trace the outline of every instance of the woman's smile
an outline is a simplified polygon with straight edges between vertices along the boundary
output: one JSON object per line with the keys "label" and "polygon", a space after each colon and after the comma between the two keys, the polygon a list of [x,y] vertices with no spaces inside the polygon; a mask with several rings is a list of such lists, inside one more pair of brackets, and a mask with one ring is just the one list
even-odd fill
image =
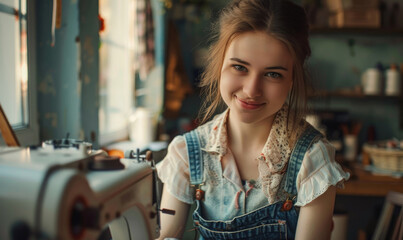
{"label": "woman's smile", "polygon": [[240,98],[235,95],[235,97],[237,100],[240,106],[245,109],[252,110],[258,109],[265,105],[267,103],[261,102],[259,102],[251,100],[244,99]]}

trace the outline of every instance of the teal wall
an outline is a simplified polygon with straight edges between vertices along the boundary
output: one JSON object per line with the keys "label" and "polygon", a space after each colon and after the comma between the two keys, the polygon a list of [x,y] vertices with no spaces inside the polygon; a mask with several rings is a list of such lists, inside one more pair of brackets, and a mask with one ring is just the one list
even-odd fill
{"label": "teal wall", "polygon": [[68,133],[70,138],[81,139],[93,142],[97,147],[98,133],[98,62],[99,57],[98,50],[99,43],[98,28],[98,0],[72,1],[62,1],[62,13],[61,28],[55,30],[55,43],[52,47],[51,25],[52,13],[52,1],[42,0],[37,0],[36,10],[37,20],[37,64],[38,114],[40,129],[40,140],[59,139],[66,137]]}
{"label": "teal wall", "polygon": [[52,10],[52,1],[44,0],[37,0],[36,10],[37,22],[37,65],[38,113],[40,128],[40,140],[53,139],[59,139],[66,136],[68,132],[72,138],[78,138],[80,130],[80,100],[77,59],[79,58],[77,46],[75,39],[79,34],[79,22],[78,1],[62,1],[62,24],[61,28],[56,30],[55,37],[55,46],[51,46],[52,39],[51,32]]}
{"label": "teal wall", "polygon": [[81,96],[80,108],[80,133],[79,138],[93,143],[96,148],[98,146],[99,134],[99,123],[98,119],[99,105],[99,51],[98,51],[100,43],[99,34],[99,22],[98,18],[99,6],[98,0],[80,0],[79,3],[79,33],[81,54],[79,62],[81,66],[77,73],[79,85],[81,85],[81,91],[79,91]]}
{"label": "teal wall", "polygon": [[[391,63],[403,64],[403,33],[399,34],[382,35],[378,34],[367,34],[329,33],[327,34],[311,34],[310,40],[312,51],[312,56],[309,62],[310,71],[312,76],[314,87],[318,90],[327,90],[331,91],[345,89],[351,89],[361,84],[361,74],[368,68],[375,67],[377,63],[381,63],[385,68],[389,67]],[[398,99],[382,98],[348,98],[335,97],[331,98],[320,99],[320,101],[311,101],[313,107],[321,109],[343,110],[347,110],[353,119],[358,120],[363,122],[363,126],[360,136],[361,142],[365,141],[367,134],[367,128],[371,125],[375,127],[376,135],[377,139],[386,139],[394,137],[403,138],[403,130],[400,126],[400,108]],[[352,47],[347,43],[352,40],[356,43]]]}

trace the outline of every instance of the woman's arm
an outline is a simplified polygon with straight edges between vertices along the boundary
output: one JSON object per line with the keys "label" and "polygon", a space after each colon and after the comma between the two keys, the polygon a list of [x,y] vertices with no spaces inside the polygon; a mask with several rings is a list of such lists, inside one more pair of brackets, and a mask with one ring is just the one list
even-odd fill
{"label": "woman's arm", "polygon": [[331,234],[333,213],[336,193],[336,187],[330,186],[327,191],[317,198],[305,206],[301,207],[297,226],[296,235],[296,240],[315,239],[321,240],[330,239]]}
{"label": "woman's arm", "polygon": [[169,238],[176,238],[180,239],[182,236],[185,229],[187,219],[190,207],[190,205],[186,203],[180,201],[168,192],[164,186],[161,203],[160,209],[165,209],[175,210],[175,215],[165,214],[161,213],[161,230],[159,239]]}

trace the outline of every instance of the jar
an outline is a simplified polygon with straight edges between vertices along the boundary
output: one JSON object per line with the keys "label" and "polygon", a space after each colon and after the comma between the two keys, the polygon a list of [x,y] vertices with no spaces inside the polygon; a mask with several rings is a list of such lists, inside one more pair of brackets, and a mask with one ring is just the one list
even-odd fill
{"label": "jar", "polygon": [[395,64],[391,64],[390,68],[386,71],[385,93],[385,95],[392,96],[396,96],[400,95],[400,87],[401,89],[400,80],[400,74],[398,70],[397,71],[397,67]]}

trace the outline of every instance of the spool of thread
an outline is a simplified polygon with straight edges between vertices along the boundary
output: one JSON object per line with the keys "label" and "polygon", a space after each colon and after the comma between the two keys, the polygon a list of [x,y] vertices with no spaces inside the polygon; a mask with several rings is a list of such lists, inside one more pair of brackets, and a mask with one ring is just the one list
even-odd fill
{"label": "spool of thread", "polygon": [[141,148],[145,147],[155,140],[154,136],[155,134],[155,125],[152,113],[148,109],[142,108],[137,108],[133,114],[130,119],[130,133],[129,135],[131,142],[132,140],[137,148]]}
{"label": "spool of thread", "polygon": [[353,161],[356,159],[357,155],[358,140],[356,135],[350,134],[344,136],[344,145],[345,143],[344,156],[345,160],[349,161]]}
{"label": "spool of thread", "polygon": [[386,78],[385,95],[392,96],[398,96],[400,93],[400,87],[401,89],[400,82],[400,74],[395,64],[391,64],[391,66],[386,72]]}

